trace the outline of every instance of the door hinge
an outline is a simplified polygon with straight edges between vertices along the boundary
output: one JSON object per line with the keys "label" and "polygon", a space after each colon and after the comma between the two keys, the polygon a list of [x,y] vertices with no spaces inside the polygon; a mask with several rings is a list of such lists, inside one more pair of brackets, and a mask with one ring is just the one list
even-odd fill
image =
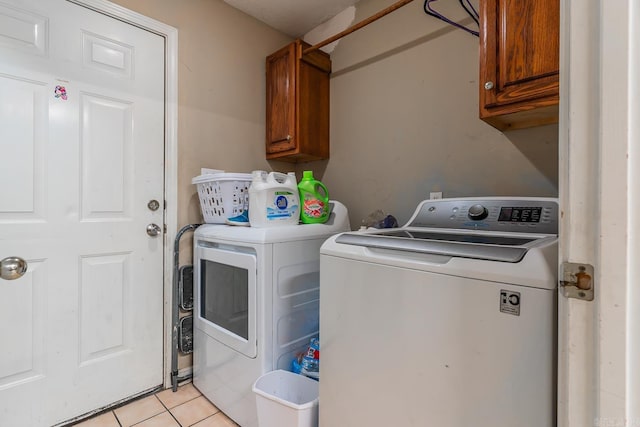
{"label": "door hinge", "polygon": [[167,225],[165,224],[163,224],[163,234],[166,234],[167,232]]}
{"label": "door hinge", "polygon": [[563,295],[568,298],[574,298],[591,302],[594,298],[594,288],[595,284],[594,277],[594,268],[591,264],[563,262],[561,266],[559,284],[563,291]]}

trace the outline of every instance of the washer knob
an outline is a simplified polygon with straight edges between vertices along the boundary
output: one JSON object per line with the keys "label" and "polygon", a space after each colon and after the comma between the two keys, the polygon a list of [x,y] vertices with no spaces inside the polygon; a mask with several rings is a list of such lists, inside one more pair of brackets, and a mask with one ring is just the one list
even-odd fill
{"label": "washer knob", "polygon": [[488,216],[488,212],[486,208],[482,205],[481,204],[478,204],[471,206],[468,211],[468,217],[472,220],[480,220],[484,219]]}

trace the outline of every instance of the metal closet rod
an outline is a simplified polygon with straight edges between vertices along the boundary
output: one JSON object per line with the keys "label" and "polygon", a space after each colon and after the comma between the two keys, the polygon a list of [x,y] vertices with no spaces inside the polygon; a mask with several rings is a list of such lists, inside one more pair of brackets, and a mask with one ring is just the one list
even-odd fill
{"label": "metal closet rod", "polygon": [[335,35],[302,51],[302,55],[307,54],[323,47],[377,20],[388,14],[413,1],[414,0],[400,0],[383,10]]}

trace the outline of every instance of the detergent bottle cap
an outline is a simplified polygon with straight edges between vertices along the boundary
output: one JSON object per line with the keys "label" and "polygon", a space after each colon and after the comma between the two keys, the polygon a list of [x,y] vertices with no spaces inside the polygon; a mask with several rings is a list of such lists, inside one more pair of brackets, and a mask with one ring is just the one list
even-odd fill
{"label": "detergent bottle cap", "polygon": [[313,171],[303,171],[303,179],[314,179],[313,175]]}

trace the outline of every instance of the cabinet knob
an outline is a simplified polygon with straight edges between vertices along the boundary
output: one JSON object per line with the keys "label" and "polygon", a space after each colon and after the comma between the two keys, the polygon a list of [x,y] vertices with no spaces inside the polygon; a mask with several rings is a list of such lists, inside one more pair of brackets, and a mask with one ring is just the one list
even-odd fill
{"label": "cabinet knob", "polygon": [[484,88],[487,90],[490,90],[494,88],[494,83],[491,81],[489,81],[484,84]]}
{"label": "cabinet knob", "polygon": [[291,135],[287,135],[286,140],[289,141],[292,139]]}

